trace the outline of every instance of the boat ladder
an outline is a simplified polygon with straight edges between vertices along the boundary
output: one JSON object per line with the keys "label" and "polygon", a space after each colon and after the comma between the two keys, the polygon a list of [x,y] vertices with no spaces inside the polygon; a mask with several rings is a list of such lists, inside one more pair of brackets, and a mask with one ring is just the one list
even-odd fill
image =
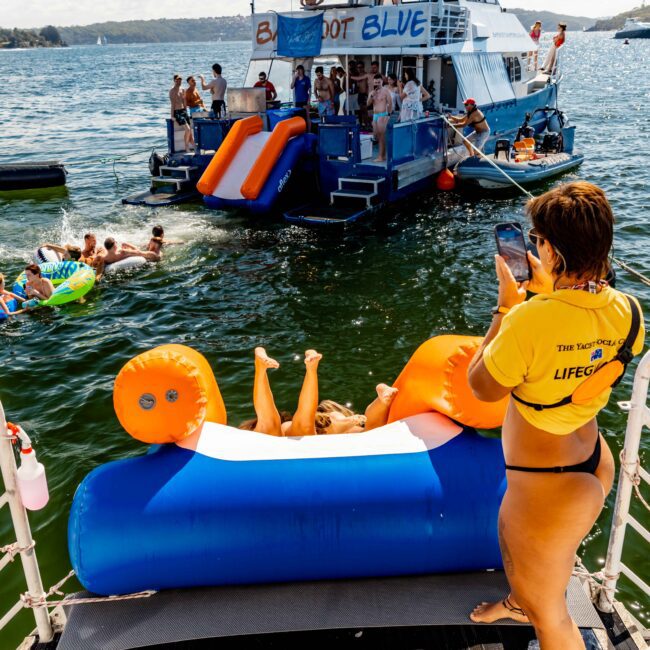
{"label": "boat ladder", "polygon": [[628,418],[624,445],[621,455],[621,464],[606,561],[602,572],[603,580],[599,590],[598,607],[603,611],[609,613],[613,612],[617,583],[620,575],[624,576],[643,592],[646,596],[650,597],[650,585],[621,561],[626,531],[628,525],[650,545],[650,532],[630,512],[631,501],[633,493],[650,514],[650,504],[643,496],[640,489],[643,483],[650,484],[650,473],[640,466],[639,450],[643,426],[650,428],[650,409],[647,405],[650,382],[650,351],[641,359],[635,374],[631,401],[618,403],[622,410],[628,412]]}
{"label": "boat ladder", "polygon": [[379,185],[385,181],[384,177],[349,176],[351,177],[343,177],[338,179],[338,189],[330,193],[330,201],[332,206],[340,205],[346,203],[360,202],[365,203],[365,207],[369,208],[376,204],[379,200]]}
{"label": "boat ladder", "polygon": [[17,602],[0,620],[0,631],[27,606],[31,607],[35,618],[40,643],[46,643],[52,640],[54,635],[53,625],[45,602],[47,595],[44,590],[34,547],[35,543],[32,538],[27,512],[23,505],[18,491],[17,468],[13,447],[16,437],[8,430],[2,405],[0,402],[0,467],[5,489],[4,493],[0,494],[0,510],[8,504],[16,538],[15,542],[0,548],[0,572],[19,554],[28,591]]}

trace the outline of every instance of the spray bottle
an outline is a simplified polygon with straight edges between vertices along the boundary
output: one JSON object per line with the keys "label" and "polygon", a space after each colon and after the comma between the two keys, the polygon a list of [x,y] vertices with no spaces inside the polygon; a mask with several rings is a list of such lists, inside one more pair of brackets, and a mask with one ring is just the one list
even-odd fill
{"label": "spray bottle", "polygon": [[21,464],[17,471],[17,482],[20,496],[24,507],[29,510],[40,510],[49,502],[49,495],[45,471],[43,464],[38,462],[30,439],[21,427],[7,422],[7,428],[21,440]]}

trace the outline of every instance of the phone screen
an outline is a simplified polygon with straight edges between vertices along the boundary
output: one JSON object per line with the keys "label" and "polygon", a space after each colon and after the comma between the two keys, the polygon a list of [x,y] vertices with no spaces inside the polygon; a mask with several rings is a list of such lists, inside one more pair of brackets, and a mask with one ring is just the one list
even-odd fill
{"label": "phone screen", "polygon": [[516,281],[521,282],[531,279],[530,269],[527,257],[527,251],[522,228],[520,224],[516,223],[505,223],[499,224],[495,227],[495,233],[498,253],[503,257],[511,270]]}

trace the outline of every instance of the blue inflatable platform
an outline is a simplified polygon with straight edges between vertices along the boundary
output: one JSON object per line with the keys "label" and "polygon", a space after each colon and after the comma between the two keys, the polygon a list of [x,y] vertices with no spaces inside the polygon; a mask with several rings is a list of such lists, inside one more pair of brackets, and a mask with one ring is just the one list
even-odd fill
{"label": "blue inflatable platform", "polygon": [[485,438],[437,413],[424,413],[364,433],[296,438],[281,438],[207,422],[199,433],[180,443],[154,447],[148,455],[109,463],[91,472],[76,492],[69,522],[69,553],[77,576],[87,590],[101,594],[123,594],[139,590],[466,571],[501,567],[497,533],[497,514],[505,488],[505,472],[500,440]]}

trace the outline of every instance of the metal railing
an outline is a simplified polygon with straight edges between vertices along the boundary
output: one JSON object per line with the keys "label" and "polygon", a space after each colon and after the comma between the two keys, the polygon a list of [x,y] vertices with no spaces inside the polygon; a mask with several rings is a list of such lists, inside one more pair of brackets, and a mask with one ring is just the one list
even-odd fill
{"label": "metal railing", "polygon": [[631,497],[634,493],[649,512],[650,506],[641,493],[640,488],[643,483],[650,484],[650,474],[640,466],[639,450],[643,426],[650,428],[650,410],[647,405],[648,394],[650,386],[650,353],[648,351],[640,362],[635,375],[631,402],[620,402],[621,408],[629,413],[623,450],[621,454],[621,464],[606,561],[602,574],[603,580],[599,595],[598,606],[603,612],[613,612],[617,582],[621,574],[625,576],[649,597],[650,586],[621,560],[627,526],[630,526],[650,545],[650,532],[636,519],[630,513]]}
{"label": "metal railing", "polygon": [[[15,554],[20,556],[27,587],[27,595],[32,602],[43,601],[44,605],[32,607],[40,642],[45,643],[53,639],[53,629],[48,610],[45,604],[45,594],[39,570],[27,513],[23,505],[18,491],[16,462],[12,445],[16,437],[8,431],[3,408],[0,401],[0,468],[6,491],[0,495],[0,511],[5,504],[9,507],[17,542],[1,548],[4,553],[0,559],[0,572],[13,560]],[[25,601],[21,598],[0,620],[0,631],[25,607]]]}
{"label": "metal railing", "polygon": [[448,4],[439,0],[432,4],[431,15],[431,22],[430,43],[431,47],[435,47],[447,45],[454,43],[464,42],[467,38],[467,32],[469,24],[469,12],[466,8]]}

